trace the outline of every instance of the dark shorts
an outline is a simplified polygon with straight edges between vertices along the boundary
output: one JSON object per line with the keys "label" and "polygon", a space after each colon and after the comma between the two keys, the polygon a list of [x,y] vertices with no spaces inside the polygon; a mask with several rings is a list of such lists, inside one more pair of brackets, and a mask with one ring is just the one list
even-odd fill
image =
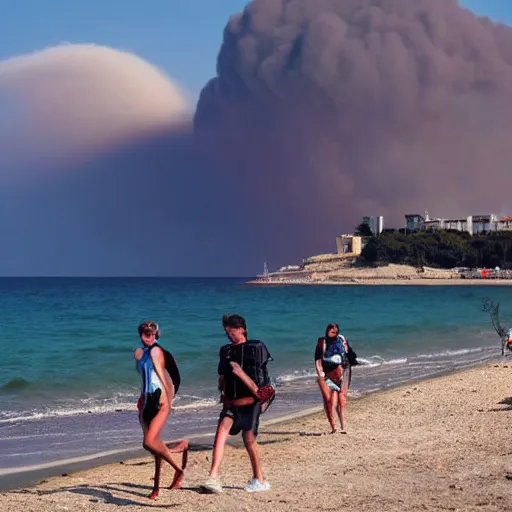
{"label": "dark shorts", "polygon": [[160,408],[160,404],[161,390],[157,389],[155,392],[146,394],[144,402],[144,407],[142,411],[142,418],[145,424],[149,426],[152,421],[158,413]]}
{"label": "dark shorts", "polygon": [[230,429],[229,434],[232,435],[236,435],[241,431],[253,431],[254,435],[258,435],[259,422],[261,407],[261,403],[257,402],[248,406],[223,408],[220,414],[219,421],[226,417],[233,419],[233,424]]}

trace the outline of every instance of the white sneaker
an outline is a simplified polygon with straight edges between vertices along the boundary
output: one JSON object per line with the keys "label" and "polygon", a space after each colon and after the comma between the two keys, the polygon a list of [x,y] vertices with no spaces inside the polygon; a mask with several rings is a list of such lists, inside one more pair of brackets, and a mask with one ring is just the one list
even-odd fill
{"label": "white sneaker", "polygon": [[266,479],[262,482],[255,478],[253,478],[247,483],[249,484],[245,487],[245,491],[250,493],[255,492],[260,492],[270,490],[271,486],[269,482]]}
{"label": "white sneaker", "polygon": [[218,494],[223,492],[223,490],[221,482],[219,478],[215,478],[210,476],[205,482],[205,483],[200,486],[208,492]]}

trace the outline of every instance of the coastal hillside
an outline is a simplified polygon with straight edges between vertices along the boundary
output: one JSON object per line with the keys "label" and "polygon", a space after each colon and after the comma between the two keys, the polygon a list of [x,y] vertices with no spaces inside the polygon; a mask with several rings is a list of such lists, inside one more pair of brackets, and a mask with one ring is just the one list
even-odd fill
{"label": "coastal hillside", "polygon": [[405,232],[401,230],[387,230],[376,236],[366,236],[360,232],[361,225],[354,235],[342,235],[336,238],[337,253],[312,256],[303,260],[301,265],[289,265],[271,273],[266,272],[253,283],[347,284],[354,283],[383,284],[389,283],[408,284],[435,284],[440,282],[444,284],[468,284],[468,280],[475,284],[479,283],[506,284],[512,282],[512,240],[508,232],[492,232],[473,235],[452,230]]}
{"label": "coastal hillside", "polygon": [[319,258],[304,264],[304,272],[309,274],[311,280],[318,282],[326,281],[337,282],[350,281],[355,282],[369,280],[397,280],[426,279],[449,279],[460,278],[455,270],[437,269],[426,267],[419,268],[408,265],[390,264],[383,266],[361,266],[354,259],[338,258],[338,262],[334,259],[325,259]]}
{"label": "coastal hillside", "polygon": [[284,267],[276,272],[271,272],[259,278],[256,282],[295,283],[327,284],[344,283],[359,283],[380,281],[396,281],[436,280],[455,279],[460,280],[460,276],[455,269],[439,269],[427,267],[416,267],[409,265],[394,264],[380,265],[362,265],[358,258],[334,254],[325,254],[310,257],[304,260],[302,265],[295,267]]}

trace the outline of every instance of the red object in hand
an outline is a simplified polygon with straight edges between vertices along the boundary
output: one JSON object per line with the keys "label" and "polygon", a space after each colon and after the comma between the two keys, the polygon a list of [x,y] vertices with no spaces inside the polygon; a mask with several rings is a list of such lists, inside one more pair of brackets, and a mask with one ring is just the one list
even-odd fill
{"label": "red object in hand", "polygon": [[259,400],[263,402],[268,400],[274,397],[275,396],[275,392],[274,388],[270,385],[266,385],[258,389],[257,396]]}

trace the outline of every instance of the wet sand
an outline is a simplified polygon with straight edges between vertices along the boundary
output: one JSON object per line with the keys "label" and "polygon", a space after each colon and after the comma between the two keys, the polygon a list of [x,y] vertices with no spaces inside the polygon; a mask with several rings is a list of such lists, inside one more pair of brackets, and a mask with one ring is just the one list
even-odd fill
{"label": "wet sand", "polygon": [[[145,457],[109,464],[84,471],[48,479],[34,486],[0,493],[0,510],[46,511],[73,510],[116,511],[152,510],[209,511],[219,510],[253,511],[341,510],[364,511],[499,511],[512,510],[512,363],[507,361],[492,364],[350,400],[347,409],[347,434],[327,435],[328,425],[322,412],[275,423],[262,423],[260,439],[265,473],[272,486],[271,491],[250,495],[242,490],[250,476],[250,464],[238,437],[227,450],[222,472],[226,491],[219,495],[202,494],[199,487],[207,475],[211,454],[209,444],[196,445],[189,458],[188,468],[182,490],[162,489],[157,502],[146,499],[152,488],[152,459]],[[166,466],[162,482],[171,482],[172,473]]]}

